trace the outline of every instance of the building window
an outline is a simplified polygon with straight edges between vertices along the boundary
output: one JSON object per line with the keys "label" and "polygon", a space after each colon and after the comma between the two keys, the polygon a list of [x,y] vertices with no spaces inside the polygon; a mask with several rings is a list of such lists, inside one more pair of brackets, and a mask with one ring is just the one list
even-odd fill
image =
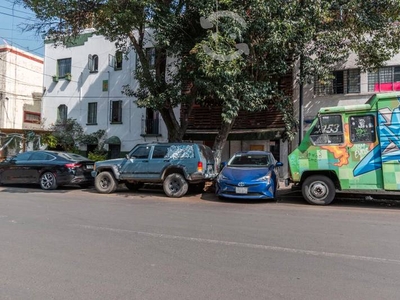
{"label": "building window", "polygon": [[88,58],[88,66],[90,73],[94,73],[98,72],[98,55],[89,55]]}
{"label": "building window", "polygon": [[57,60],[58,72],[58,77],[61,78],[67,77],[66,76],[67,74],[71,74],[71,58],[67,58],[65,59],[61,59]]}
{"label": "building window", "polygon": [[58,105],[57,114],[57,122],[64,123],[67,121],[68,109],[69,108],[65,105],[63,104],[59,106]]}
{"label": "building window", "polygon": [[110,122],[113,123],[122,123],[122,100],[117,100],[119,101],[111,101],[110,108],[111,106],[110,115]]}
{"label": "building window", "polygon": [[154,69],[156,65],[156,51],[154,47],[150,48],[147,48],[146,51],[146,56],[148,61],[149,67],[150,69]]}
{"label": "building window", "polygon": [[40,113],[24,111],[24,122],[29,123],[31,123],[40,124],[41,116],[41,114]]}
{"label": "building window", "polygon": [[318,96],[326,95],[339,94],[356,93],[360,93],[360,69],[348,69],[350,70],[333,71],[329,80],[321,80],[316,77],[314,84],[314,94]]}
{"label": "building window", "polygon": [[378,70],[374,72],[368,72],[368,91],[371,92],[394,91],[400,91],[400,66],[392,66],[390,67],[383,67]]}
{"label": "building window", "polygon": [[114,68],[116,70],[122,70],[123,53],[121,51],[117,51],[115,55]]}
{"label": "building window", "polygon": [[97,102],[91,102],[93,103],[88,103],[88,115],[87,124],[90,125],[96,125],[97,123]]}

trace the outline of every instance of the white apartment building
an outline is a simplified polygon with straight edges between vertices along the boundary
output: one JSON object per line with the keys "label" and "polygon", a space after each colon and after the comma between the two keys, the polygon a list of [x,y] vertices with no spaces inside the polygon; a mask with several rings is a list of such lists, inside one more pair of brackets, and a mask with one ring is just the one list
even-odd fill
{"label": "white apartment building", "polygon": [[[118,157],[132,149],[136,144],[154,141],[167,141],[167,130],[158,112],[143,108],[138,108],[133,98],[122,94],[123,86],[128,84],[134,89],[138,84],[134,75],[137,63],[136,52],[133,50],[126,56],[117,50],[114,43],[107,40],[102,36],[96,34],[94,30],[87,30],[72,44],[55,47],[53,43],[45,42],[44,85],[46,90],[43,97],[43,107],[42,112],[45,119],[45,126],[49,126],[58,121],[69,118],[75,119],[82,125],[87,135],[100,129],[106,130],[107,138],[106,146],[113,157]],[[82,151],[90,151],[95,145],[88,145]],[[149,56],[152,52],[149,47]]]}
{"label": "white apartment building", "polygon": [[0,131],[5,132],[16,132],[31,129],[35,130],[41,128],[41,97],[43,93],[43,58],[24,51],[6,44],[7,45],[0,45]]}

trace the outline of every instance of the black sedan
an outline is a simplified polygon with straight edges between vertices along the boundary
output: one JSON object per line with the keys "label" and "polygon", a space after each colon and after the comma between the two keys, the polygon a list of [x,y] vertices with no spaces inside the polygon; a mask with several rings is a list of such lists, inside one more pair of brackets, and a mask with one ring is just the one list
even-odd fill
{"label": "black sedan", "polygon": [[87,187],[93,184],[94,180],[91,174],[95,162],[77,154],[57,151],[38,150],[34,151],[23,152],[0,163],[0,184],[40,184],[40,187],[45,190],[51,190],[63,185],[79,185],[82,187]]}

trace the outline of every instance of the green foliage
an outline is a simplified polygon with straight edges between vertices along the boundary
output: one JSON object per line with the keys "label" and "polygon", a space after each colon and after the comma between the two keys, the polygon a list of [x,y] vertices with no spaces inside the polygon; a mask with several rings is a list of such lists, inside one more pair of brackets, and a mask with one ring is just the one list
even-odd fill
{"label": "green foliage", "polygon": [[79,145],[84,135],[82,126],[74,119],[69,118],[64,121],[58,121],[49,128],[50,131],[52,131],[52,137],[48,136],[49,146],[53,148],[59,147],[65,151],[76,153],[79,153]]}
{"label": "green foliage", "polygon": [[[27,27],[62,43],[73,38],[92,21],[95,29],[116,44],[118,49],[126,53],[134,49],[138,55],[139,67],[135,73],[140,85],[138,89],[126,86],[123,92],[136,97],[138,106],[152,108],[160,112],[167,126],[170,141],[182,139],[188,117],[184,117],[179,123],[172,109],[182,103],[189,111],[195,102],[205,106],[221,105],[223,122],[232,125],[240,110],[257,111],[274,107],[282,112],[286,126],[285,138],[291,139],[297,123],[293,116],[293,107],[290,96],[280,82],[284,76],[296,74],[298,82],[306,83],[317,76],[323,80],[336,68],[340,68],[352,52],[358,55],[357,62],[362,69],[372,69],[380,66],[399,50],[400,26],[399,28],[400,5],[398,0],[351,0],[347,1],[337,0],[265,1],[255,0],[241,1],[219,0],[171,0],[167,1],[149,0],[18,0],[35,12],[39,22]],[[211,22],[213,27],[201,28],[200,17],[207,18],[217,10],[234,12],[245,20],[246,27],[229,17],[221,17]],[[231,55],[235,53],[237,44],[247,44],[250,55],[243,54],[232,60],[222,61],[210,56],[205,49],[212,49],[216,55]],[[150,69],[145,49],[150,43],[156,46],[156,65]],[[66,135],[65,146],[74,145],[75,138]],[[176,63],[167,63],[167,53],[176,59]],[[145,30],[150,27],[154,30],[150,35]]]}
{"label": "green foliage", "polygon": [[106,160],[107,158],[107,153],[102,154],[98,153],[90,152],[88,154],[88,158],[94,161],[99,161]]}

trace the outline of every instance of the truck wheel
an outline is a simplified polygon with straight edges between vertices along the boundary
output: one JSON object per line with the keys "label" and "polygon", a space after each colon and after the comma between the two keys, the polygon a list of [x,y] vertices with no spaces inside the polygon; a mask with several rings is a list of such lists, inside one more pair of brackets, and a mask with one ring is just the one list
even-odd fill
{"label": "truck wheel", "polygon": [[188,189],[188,184],[184,177],[180,174],[176,173],[172,173],[166,177],[163,183],[163,188],[165,193],[168,197],[172,197],[177,198],[184,196],[187,193]]}
{"label": "truck wheel", "polygon": [[140,183],[134,183],[126,182],[125,185],[130,191],[137,191],[144,186],[144,183],[138,182]]}
{"label": "truck wheel", "polygon": [[95,186],[96,190],[100,193],[106,193],[106,194],[114,192],[117,189],[118,185],[117,181],[111,173],[107,171],[106,171],[99,173],[95,178]]}
{"label": "truck wheel", "polygon": [[334,199],[336,191],[334,184],[331,179],[325,176],[321,175],[315,175],[307,178],[302,185],[302,194],[306,201],[311,204],[322,205],[327,205],[331,203]]}

